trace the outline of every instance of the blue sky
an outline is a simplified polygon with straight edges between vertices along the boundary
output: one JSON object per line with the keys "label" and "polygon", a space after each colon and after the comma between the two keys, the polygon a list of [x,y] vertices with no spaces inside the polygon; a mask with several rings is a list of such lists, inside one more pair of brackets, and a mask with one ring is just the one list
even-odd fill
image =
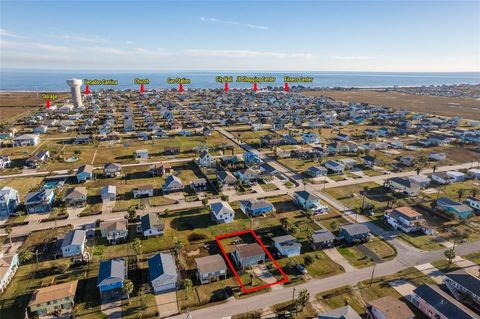
{"label": "blue sky", "polygon": [[1,68],[108,70],[286,70],[322,71],[480,71],[480,1],[472,1],[240,1],[23,1],[1,0]]}

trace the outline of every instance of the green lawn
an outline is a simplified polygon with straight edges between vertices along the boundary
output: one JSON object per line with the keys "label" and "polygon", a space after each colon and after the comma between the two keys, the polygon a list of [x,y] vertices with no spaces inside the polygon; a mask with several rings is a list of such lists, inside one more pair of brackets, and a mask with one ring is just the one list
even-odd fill
{"label": "green lawn", "polygon": [[377,238],[375,239],[370,241],[364,244],[363,245],[373,252],[378,256],[385,260],[387,260],[391,259],[395,257],[396,253],[395,249],[390,245],[384,241]]}
{"label": "green lawn", "polygon": [[399,235],[399,239],[400,238],[405,241],[417,248],[424,250],[436,250],[444,248],[442,245],[434,241],[432,236],[427,235],[413,234],[407,234],[403,233]]}
{"label": "green lawn", "polygon": [[337,247],[337,249],[342,256],[353,266],[359,268],[361,268],[369,266],[373,264],[373,261],[354,246],[350,247]]}

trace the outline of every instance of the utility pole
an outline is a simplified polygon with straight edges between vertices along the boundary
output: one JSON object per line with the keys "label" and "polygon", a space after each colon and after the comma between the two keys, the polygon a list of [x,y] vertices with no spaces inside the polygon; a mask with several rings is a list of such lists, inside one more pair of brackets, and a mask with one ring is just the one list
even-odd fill
{"label": "utility pole", "polygon": [[292,312],[294,308],[295,298],[295,293],[296,289],[297,288],[293,287],[292,300]]}
{"label": "utility pole", "polygon": [[373,282],[374,273],[375,271],[376,264],[374,261],[374,264],[371,275],[370,283],[369,285],[371,286]]}

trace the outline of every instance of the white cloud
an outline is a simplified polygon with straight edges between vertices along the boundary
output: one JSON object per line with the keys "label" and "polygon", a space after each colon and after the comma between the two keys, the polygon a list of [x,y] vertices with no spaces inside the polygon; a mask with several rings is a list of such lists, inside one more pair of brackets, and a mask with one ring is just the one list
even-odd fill
{"label": "white cloud", "polygon": [[379,57],[369,56],[332,56],[329,58],[339,60],[368,60],[377,58]]}
{"label": "white cloud", "polygon": [[21,38],[25,38],[25,37],[14,33],[2,28],[0,28],[0,36],[2,37],[6,37]]}
{"label": "white cloud", "polygon": [[15,41],[1,40],[0,45],[2,49],[15,49],[25,51],[39,51],[37,50],[44,51],[62,53],[74,51],[67,47],[34,42],[23,42]]}
{"label": "white cloud", "polygon": [[232,21],[224,20],[212,17],[202,17],[199,19],[203,22],[215,24],[230,25],[237,25],[246,27],[254,29],[267,30],[271,29],[267,26],[254,24],[246,23],[241,23],[236,21]]}
{"label": "white cloud", "polygon": [[313,58],[314,55],[310,53],[293,53],[273,52],[265,51],[243,50],[220,50],[198,49],[187,49],[182,51],[184,54],[189,56],[210,57],[218,57],[241,58],[263,58],[261,57],[274,58],[284,59],[291,58]]}
{"label": "white cloud", "polygon": [[107,42],[107,40],[99,37],[93,36],[76,35],[70,34],[63,34],[56,37],[69,41],[74,42],[96,43],[98,44]]}
{"label": "white cloud", "polygon": [[130,40],[127,40],[125,43],[125,44],[130,45],[134,44],[134,42]]}
{"label": "white cloud", "polygon": [[128,55],[128,51],[121,50],[116,48],[108,47],[102,47],[99,46],[95,47],[87,48],[88,50],[100,53],[104,53],[109,54],[121,56]]}

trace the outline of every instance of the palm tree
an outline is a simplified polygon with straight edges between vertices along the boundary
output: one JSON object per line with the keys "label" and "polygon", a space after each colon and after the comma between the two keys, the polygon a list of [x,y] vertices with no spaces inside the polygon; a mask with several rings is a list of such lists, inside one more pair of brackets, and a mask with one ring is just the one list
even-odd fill
{"label": "palm tree", "polygon": [[466,189],[461,188],[459,189],[458,189],[456,193],[457,193],[458,197],[458,199],[460,202],[462,197],[463,197],[465,190]]}
{"label": "palm tree", "polygon": [[5,231],[9,239],[10,245],[12,248],[12,240],[10,234],[11,234],[13,230],[11,226],[7,225],[9,226],[6,226]]}
{"label": "palm tree", "polygon": [[437,169],[437,165],[433,165],[432,168],[433,173],[435,173],[436,169]]}
{"label": "palm tree", "polygon": [[19,254],[19,258],[21,263],[23,263],[27,262],[33,258],[33,253],[31,249],[30,248],[26,248],[26,249],[21,250]]}
{"label": "palm tree", "polygon": [[175,239],[175,243],[174,250],[175,253],[178,257],[178,255],[183,248],[183,243],[177,239]]}
{"label": "palm tree", "polygon": [[137,264],[141,258],[141,257],[143,250],[142,243],[140,239],[139,238],[135,238],[132,244],[132,247],[136,254]]}
{"label": "palm tree", "polygon": [[448,260],[449,261],[448,268],[450,268],[452,261],[456,256],[455,248],[452,247],[444,251],[444,255]]}
{"label": "palm tree", "polygon": [[193,283],[191,279],[188,278],[183,281],[183,286],[185,287],[187,295],[187,299],[190,299],[191,291],[193,287]]}
{"label": "palm tree", "polygon": [[303,289],[301,290],[300,290],[299,294],[295,302],[296,305],[300,305],[302,310],[306,305],[308,302],[310,298],[310,294],[308,290],[307,289]]}
{"label": "palm tree", "polygon": [[127,295],[128,300],[128,304],[130,304],[130,294],[133,292],[134,286],[132,281],[127,279],[127,280],[124,281],[122,288],[122,292]]}

